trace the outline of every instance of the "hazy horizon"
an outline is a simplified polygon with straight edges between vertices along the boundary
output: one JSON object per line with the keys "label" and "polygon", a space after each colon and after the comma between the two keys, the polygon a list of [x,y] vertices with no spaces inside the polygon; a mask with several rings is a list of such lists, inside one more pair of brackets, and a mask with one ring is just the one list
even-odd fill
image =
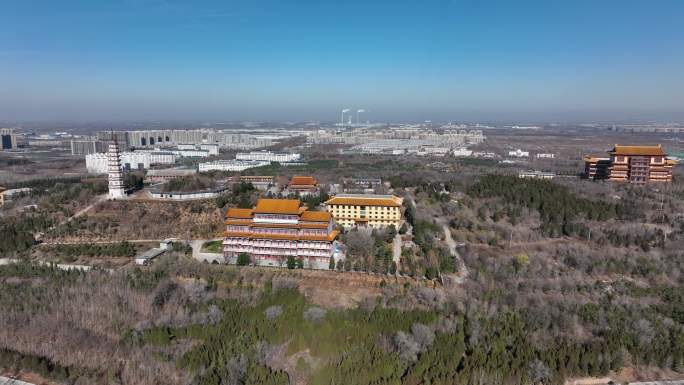
{"label": "hazy horizon", "polygon": [[672,0],[654,1],[581,0],[559,4],[543,1],[495,1],[485,5],[475,1],[365,2],[299,1],[293,5],[274,1],[246,2],[148,0],[33,2],[10,0],[0,4],[0,121],[177,121],[200,120],[252,121],[336,121],[342,108],[367,109],[361,120],[382,121],[420,121],[424,120],[546,122],[684,120],[684,29],[684,3]]}

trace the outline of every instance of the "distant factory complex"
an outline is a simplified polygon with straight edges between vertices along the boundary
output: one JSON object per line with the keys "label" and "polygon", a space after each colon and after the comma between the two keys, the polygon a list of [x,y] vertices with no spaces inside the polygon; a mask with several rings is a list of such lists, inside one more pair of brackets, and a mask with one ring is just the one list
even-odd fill
{"label": "distant factory complex", "polygon": [[341,144],[352,145],[352,147],[344,152],[352,153],[399,155],[410,153],[421,155],[438,154],[444,155],[455,149],[468,145],[481,144],[486,138],[481,130],[447,129],[439,131],[419,126],[406,126],[377,129],[372,129],[365,127],[343,131],[331,130],[319,130],[314,132],[307,137],[307,144]]}

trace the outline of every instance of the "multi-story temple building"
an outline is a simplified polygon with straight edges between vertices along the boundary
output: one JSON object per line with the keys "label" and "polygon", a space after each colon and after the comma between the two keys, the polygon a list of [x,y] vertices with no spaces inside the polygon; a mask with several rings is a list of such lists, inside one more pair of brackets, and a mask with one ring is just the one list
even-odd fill
{"label": "multi-story temple building", "polygon": [[318,196],[320,192],[318,182],[314,177],[308,176],[293,176],[289,182],[286,191],[287,194],[296,194],[302,197],[313,196]]}
{"label": "multi-story temple building", "polygon": [[584,176],[589,179],[593,180],[608,179],[608,170],[611,162],[609,157],[605,157],[590,155],[584,157],[585,165]]}
{"label": "multi-story temple building", "polygon": [[402,218],[402,207],[403,199],[392,195],[354,194],[338,194],[325,202],[329,213],[333,216],[335,222],[345,227],[368,226],[375,228],[379,228],[394,225],[397,229],[400,227]]}
{"label": "multi-story temple building", "polygon": [[625,182],[636,184],[643,184],[655,182],[672,182],[672,171],[675,161],[668,159],[666,154],[660,145],[652,146],[626,146],[616,144],[609,154],[609,158],[593,157],[585,157],[585,176],[591,179],[608,179],[612,181]]}
{"label": "multi-story temple building", "polygon": [[328,269],[331,256],[338,260],[341,256],[335,241],[339,233],[334,227],[331,215],[327,212],[309,211],[296,199],[259,199],[255,208],[251,209],[230,208],[227,213],[225,238],[223,244],[224,256],[229,263],[236,263],[240,253],[246,253],[254,264],[268,266],[284,266],[289,256],[303,260],[304,267],[316,269]]}

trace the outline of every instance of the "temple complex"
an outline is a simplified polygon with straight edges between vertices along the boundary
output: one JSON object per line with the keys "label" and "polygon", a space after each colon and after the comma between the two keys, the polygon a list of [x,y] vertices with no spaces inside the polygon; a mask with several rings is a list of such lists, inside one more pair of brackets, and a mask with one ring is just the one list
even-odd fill
{"label": "temple complex", "polygon": [[252,264],[268,266],[284,266],[289,256],[302,261],[305,268],[328,269],[331,256],[338,260],[341,256],[335,241],[340,232],[334,229],[332,217],[328,212],[310,211],[300,203],[299,199],[259,199],[254,209],[229,208],[226,214],[226,230],[223,244],[224,256],[229,263],[236,263],[239,255],[246,252]]}

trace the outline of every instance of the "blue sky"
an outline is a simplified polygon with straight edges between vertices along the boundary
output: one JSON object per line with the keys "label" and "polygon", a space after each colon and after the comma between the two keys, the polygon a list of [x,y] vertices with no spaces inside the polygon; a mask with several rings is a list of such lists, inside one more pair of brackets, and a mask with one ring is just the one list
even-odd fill
{"label": "blue sky", "polygon": [[171,119],[244,120],[334,120],[341,107],[366,108],[373,120],[563,120],[684,119],[684,0],[585,0],[351,1],[302,0],[298,1],[64,0],[0,0],[0,120],[167,120]]}

